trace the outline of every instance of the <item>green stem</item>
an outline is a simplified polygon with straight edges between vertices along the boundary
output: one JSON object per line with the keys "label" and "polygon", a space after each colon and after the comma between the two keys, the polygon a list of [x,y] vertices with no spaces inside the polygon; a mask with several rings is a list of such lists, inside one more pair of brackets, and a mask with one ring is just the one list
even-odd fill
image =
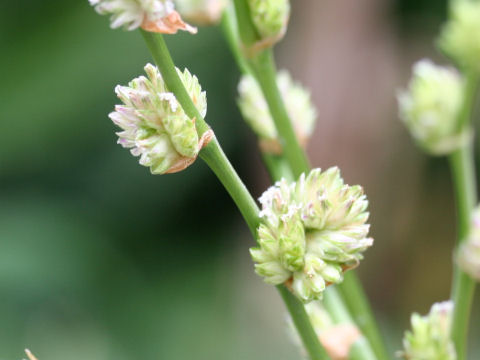
{"label": "green stem", "polygon": [[[235,202],[245,219],[254,238],[259,220],[258,215],[259,210],[255,202],[223,152],[215,137],[200,153],[201,157],[215,173]],[[196,119],[197,130],[200,135],[210,129],[193,103],[176,71],[174,64],[163,38],[161,34],[151,34],[141,30],[146,42],[169,90],[173,92],[187,115]],[[302,304],[291,294],[286,294],[285,291],[289,293],[284,286],[277,286],[280,292],[308,352],[311,358],[316,360],[329,359],[315,334]]]}
{"label": "green stem", "polygon": [[390,357],[384,346],[378,327],[376,325],[375,319],[365,293],[357,275],[352,270],[345,273],[344,282],[340,284],[339,289],[342,294],[348,308],[352,314],[357,325],[358,325],[362,332],[368,339],[376,355],[380,359],[389,359]]}
{"label": "green stem", "polygon": [[[476,184],[475,179],[473,154],[471,146],[466,146],[451,154],[449,157],[455,192],[457,205],[458,238],[459,244],[465,240],[470,230],[470,216],[476,202]],[[466,360],[466,355],[467,337],[470,314],[475,286],[475,282],[465,273],[455,266],[452,290],[452,298],[455,303],[452,324],[452,339],[455,345],[458,360]]]}
{"label": "green stem", "polygon": [[289,163],[295,178],[299,177],[301,173],[309,171],[310,167],[308,160],[298,141],[284,103],[277,85],[275,65],[273,59],[273,52],[268,48],[249,61],[259,84],[261,88],[273,119],[279,135],[279,140],[286,158]]}
{"label": "green stem", "polygon": [[287,308],[297,329],[303,329],[303,331],[299,333],[303,343],[309,355],[309,358],[313,360],[330,359],[324,348],[322,347],[314,330],[311,325],[309,317],[302,303],[283,285],[278,285],[277,289],[282,297]]}
{"label": "green stem", "polygon": [[283,178],[290,182],[295,181],[295,180],[290,170],[289,164],[285,160],[283,157],[276,155],[265,153],[263,153],[262,156],[263,161],[270,175],[272,182],[275,182]]}

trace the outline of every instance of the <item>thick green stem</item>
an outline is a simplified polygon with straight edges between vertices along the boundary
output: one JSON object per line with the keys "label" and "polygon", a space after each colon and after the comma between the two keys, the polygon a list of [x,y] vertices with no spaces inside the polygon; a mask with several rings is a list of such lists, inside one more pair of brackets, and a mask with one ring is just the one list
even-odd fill
{"label": "thick green stem", "polygon": [[[256,229],[259,221],[258,214],[259,210],[255,202],[223,152],[215,137],[200,153],[200,157],[209,165],[233,199],[244,217],[253,235],[256,236]],[[196,108],[186,90],[176,70],[168,49],[161,34],[153,34],[142,31],[145,40],[169,90],[173,92],[187,115],[196,119],[197,130],[200,135],[210,129]],[[311,359],[320,360],[329,359],[319,341],[315,334],[302,304],[292,294],[288,295],[284,286],[278,287],[283,298]]]}
{"label": "thick green stem", "polygon": [[[452,173],[457,205],[457,231],[459,244],[465,240],[470,230],[470,216],[476,202],[476,187],[473,154],[471,146],[465,146],[450,155],[449,159]],[[452,338],[455,345],[458,360],[466,360],[466,352],[468,327],[472,302],[475,288],[475,282],[455,265],[452,292],[452,298],[455,303],[452,324]]]}
{"label": "thick green stem", "polygon": [[268,49],[259,54],[254,58],[249,61],[259,84],[261,88],[273,119],[279,136],[279,140],[285,156],[289,163],[295,178],[299,177],[301,173],[309,171],[310,167],[308,160],[303,150],[298,141],[284,103],[277,85],[275,64],[274,64],[272,51]]}
{"label": "thick green stem", "polygon": [[310,359],[315,360],[330,359],[324,348],[322,347],[314,330],[311,325],[309,318],[302,303],[283,285],[278,285],[277,289],[281,295],[288,310],[297,329],[304,329],[299,334],[306,349]]}
{"label": "thick green stem", "polygon": [[384,345],[371,308],[368,302],[367,297],[359,280],[355,273],[353,271],[349,271],[345,274],[343,283],[339,285],[339,289],[342,294],[348,308],[352,314],[355,321],[363,333],[368,339],[378,359],[389,359],[390,357]]}

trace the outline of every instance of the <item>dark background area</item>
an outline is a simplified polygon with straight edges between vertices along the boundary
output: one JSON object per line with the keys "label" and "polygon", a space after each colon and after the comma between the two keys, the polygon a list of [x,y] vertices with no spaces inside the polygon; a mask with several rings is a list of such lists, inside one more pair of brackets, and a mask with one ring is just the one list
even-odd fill
{"label": "dark background area", "polygon": [[[42,360],[173,359],[291,359],[300,357],[287,334],[284,309],[275,291],[254,274],[248,251],[253,242],[236,208],[202,160],[177,175],[154,176],[116,143],[115,127],[107,116],[117,101],[113,89],[142,73],[144,64],[152,61],[139,32],[110,31],[107,18],[98,16],[85,0],[72,2],[20,0],[0,4],[0,360],[21,359],[26,346]],[[362,183],[370,200],[372,234],[376,241],[358,270],[393,352],[401,348],[401,337],[412,311],[426,313],[432,303],[449,298],[453,244],[455,239],[455,213],[449,173],[445,159],[426,157],[412,142],[396,115],[395,90],[407,83],[413,61],[430,56],[440,63],[447,61],[435,52],[433,40],[446,15],[447,2],[366,0],[350,2],[304,0],[293,1],[291,24],[285,40],[276,48],[278,63],[311,89],[320,117],[308,151],[313,165],[324,168],[339,164],[347,183]],[[225,151],[256,198],[269,186],[256,149],[255,139],[240,118],[235,99],[239,75],[218,28],[201,28],[197,35],[181,34],[166,37],[176,63],[197,75],[208,96],[207,121],[211,124]],[[480,333],[479,299],[475,299],[470,359],[480,357],[480,347],[473,341]]]}

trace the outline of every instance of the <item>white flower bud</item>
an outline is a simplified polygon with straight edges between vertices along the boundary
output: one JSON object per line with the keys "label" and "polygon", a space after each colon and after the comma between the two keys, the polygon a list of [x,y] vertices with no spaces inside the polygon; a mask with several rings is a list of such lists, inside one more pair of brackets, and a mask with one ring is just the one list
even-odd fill
{"label": "white flower bud", "polygon": [[259,247],[251,249],[251,256],[256,263],[256,270],[268,283],[277,284],[284,282],[298,298],[305,302],[320,298],[327,285],[343,281],[343,272],[357,265],[363,257],[361,253],[374,243],[368,236],[369,225],[365,223],[368,217],[366,210],[368,203],[360,187],[344,185],[337,168],[332,168],[322,173],[319,169],[313,169],[306,178],[303,174],[296,183],[288,184],[286,180],[278,182],[264,193],[260,199],[262,206],[261,216],[262,222],[257,231]]}
{"label": "white flower bud", "polygon": [[457,259],[458,264],[463,271],[464,271],[477,281],[480,281],[480,206],[477,206],[473,213],[471,217],[471,227],[469,236],[463,243],[460,247]]}
{"label": "white flower bud", "polygon": [[[128,86],[117,86],[115,90],[124,105],[117,105],[114,112],[109,115],[113,122],[123,130],[117,133],[119,137],[118,143],[127,148],[131,148],[131,153],[135,156],[140,156],[140,165],[148,166],[153,174],[171,173],[183,170],[194,161],[202,147],[206,145],[212,136],[211,131],[207,131],[199,140],[195,125],[195,119],[190,119],[185,113],[173,94],[167,88],[157,68],[148,63],[145,68],[148,78],[141,76],[131,81]],[[179,75],[195,105],[202,116],[206,114],[206,94],[202,91],[197,78],[193,76],[186,69],[183,73],[176,69]]]}
{"label": "white flower bud", "polygon": [[444,26],[439,37],[438,42],[440,49],[453,59],[456,63],[467,71],[480,72],[480,1],[461,0],[459,1],[450,1],[451,5],[450,18]]}
{"label": "white flower bud", "polygon": [[[245,120],[259,138],[259,143],[262,151],[279,155],[282,151],[275,125],[269,111],[268,105],[264,97],[260,87],[254,77],[250,75],[243,75],[238,86],[239,95],[238,104],[242,114]],[[305,147],[309,138],[313,131],[317,114],[315,109],[311,101],[310,94],[307,90],[297,83],[293,82],[288,72],[283,70],[278,73],[277,78],[277,83],[288,114],[292,122],[297,137],[300,144]]]}
{"label": "white flower bud", "polygon": [[175,33],[179,30],[184,30],[193,33],[197,32],[196,28],[186,24],[175,10],[172,0],[88,0],[99,14],[106,15],[111,14],[111,28],[115,29],[123,26],[126,30],[133,30],[140,27],[147,31],[171,34]]}
{"label": "white flower bud", "polygon": [[467,130],[458,131],[458,119],[462,104],[464,83],[459,73],[453,68],[434,65],[430,60],[423,60],[416,63],[413,68],[413,76],[409,84],[408,90],[399,93],[398,98],[400,118],[404,121],[417,143],[428,152],[435,155],[444,155],[456,150],[470,140],[470,134]]}
{"label": "white flower bud", "polygon": [[176,7],[183,18],[192,23],[198,25],[213,25],[219,22],[221,18],[223,10],[224,10],[227,4],[227,0],[174,0]]}
{"label": "white flower bud", "polygon": [[406,359],[413,360],[423,360],[427,359],[438,360],[456,360],[456,355],[454,346],[450,337],[451,325],[451,320],[453,309],[453,303],[450,301],[439,303],[435,303],[432,307],[428,315],[422,316],[416,313],[412,314],[411,320],[412,330],[406,331],[403,341],[404,351],[398,354]]}

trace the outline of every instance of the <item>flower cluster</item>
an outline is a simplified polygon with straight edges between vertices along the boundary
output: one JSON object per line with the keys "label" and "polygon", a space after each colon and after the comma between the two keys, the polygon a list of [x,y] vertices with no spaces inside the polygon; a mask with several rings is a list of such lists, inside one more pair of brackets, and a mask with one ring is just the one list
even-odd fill
{"label": "flower cluster", "polygon": [[[140,165],[148,166],[153,174],[159,174],[176,172],[184,169],[195,160],[201,148],[206,145],[212,136],[211,131],[207,131],[200,139],[196,132],[195,120],[188,117],[173,94],[168,90],[158,69],[150,64],[146,64],[145,69],[148,78],[141,76],[131,81],[128,86],[117,86],[115,90],[124,105],[117,105],[114,112],[109,115],[113,122],[123,130],[117,133],[119,137],[118,143],[127,148],[131,148],[131,153],[135,156],[140,156]],[[196,77],[187,70],[183,72],[177,69],[178,74],[191,98],[201,115],[205,116],[207,107],[206,94],[202,90]]]}
{"label": "flower cluster", "polygon": [[175,10],[174,3],[170,0],[88,0],[99,14],[106,15],[111,14],[111,27],[114,28],[124,27],[128,30],[133,30],[140,27],[147,31],[171,34],[177,32],[177,30],[184,30],[192,33],[196,33],[196,28],[186,24]]}
{"label": "flower cluster", "polygon": [[459,133],[458,126],[458,116],[462,105],[463,95],[463,80],[455,69],[448,67],[437,66],[428,60],[421,60],[413,66],[413,76],[409,84],[408,90],[400,92],[398,97],[400,116],[407,126],[418,144],[428,152],[435,155],[444,155],[453,151],[470,139],[469,131],[463,129]]}
{"label": "flower cluster", "polygon": [[[282,148],[278,139],[278,134],[267,104],[259,85],[253,76],[249,75],[244,75],[241,79],[238,86],[239,96],[238,103],[243,117],[258,137],[260,146],[263,152],[278,154],[282,152]],[[305,147],[308,140],[313,131],[317,115],[316,110],[312,103],[309,92],[299,84],[294,82],[287,71],[280,71],[277,76],[277,83],[283,100],[300,144]]]}
{"label": "flower cluster", "polygon": [[457,261],[461,269],[471,276],[474,280],[480,281],[480,206],[477,206],[473,213],[471,218],[471,222],[470,235],[460,247],[458,255]]}
{"label": "flower cluster", "polygon": [[250,10],[252,21],[260,37],[259,42],[253,46],[253,52],[270,47],[277,42],[282,39],[286,31],[290,14],[290,4],[289,0],[247,0]]}
{"label": "flower cluster", "polygon": [[256,263],[255,270],[267,282],[275,285],[285,283],[299,299],[305,302],[320,298],[327,285],[342,282],[343,272],[356,266],[363,257],[362,252],[373,244],[373,239],[367,237],[370,225],[366,224],[369,214],[367,210],[368,202],[360,186],[351,186],[344,184],[338,168],[333,167],[323,172],[319,169],[314,169],[306,177],[303,173],[298,181],[290,184],[283,179],[267,190],[259,199],[262,205],[260,216],[262,221],[257,230],[259,246],[250,250],[252,258]]}
{"label": "flower cluster", "polygon": [[227,0],[174,0],[177,8],[182,17],[188,21],[198,25],[212,25],[218,23],[227,4]]}
{"label": "flower cluster", "polygon": [[455,1],[451,2],[451,14],[449,19],[443,28],[438,41],[439,47],[459,65],[466,70],[476,72],[480,72],[480,41],[478,40],[480,36],[480,1],[462,0],[464,1]]}
{"label": "flower cluster", "polygon": [[450,301],[439,303],[435,303],[432,307],[428,315],[422,316],[416,313],[412,314],[411,321],[412,331],[406,331],[403,341],[404,351],[398,354],[409,360],[419,360],[432,359],[439,360],[455,360],[456,356],[455,349],[450,337],[451,320],[453,309],[453,303]]}

